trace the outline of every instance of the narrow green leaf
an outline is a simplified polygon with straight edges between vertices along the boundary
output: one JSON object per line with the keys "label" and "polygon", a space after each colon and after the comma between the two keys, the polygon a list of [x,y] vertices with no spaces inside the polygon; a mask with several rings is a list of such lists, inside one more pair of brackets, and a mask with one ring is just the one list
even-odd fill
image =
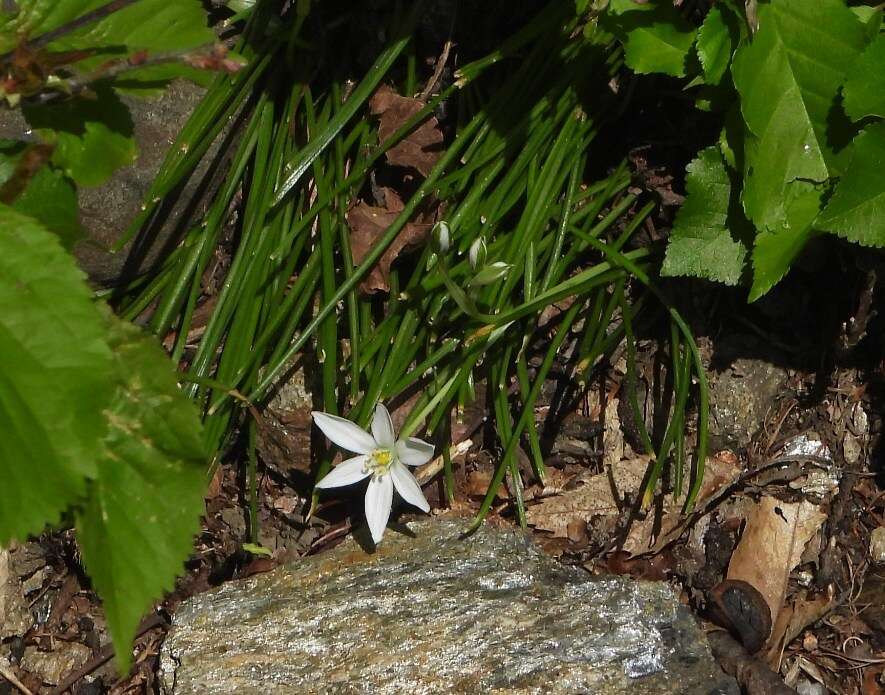
{"label": "narrow green leaf", "polygon": [[717,147],[713,146],[702,150],[697,158],[688,165],[686,182],[687,196],[684,204],[678,213],[670,236],[661,274],[668,276],[684,275],[704,278],[731,285],[738,284],[742,275],[748,249],[741,240],[749,233],[748,224],[737,204],[737,191]]}
{"label": "narrow green leaf", "polygon": [[743,203],[748,216],[757,226],[773,231],[781,228],[786,218],[785,202],[787,189],[796,179],[823,182],[840,163],[828,140],[828,119],[833,109],[838,90],[846,74],[864,46],[863,26],[842,0],[774,0],[769,4],[759,4],[758,11],[760,28],[752,40],[743,44],[736,53],[732,66],[734,81],[740,95],[743,117],[755,140],[752,147],[747,143]]}
{"label": "narrow green leaf", "polygon": [[821,229],[865,246],[885,247],[885,121],[868,126],[856,139],[853,146],[854,155],[848,168],[816,224]]}
{"label": "narrow green leaf", "polygon": [[685,61],[694,42],[696,31],[667,0],[639,5],[631,0],[611,0],[607,14],[604,19],[604,28],[613,33],[624,43],[625,59],[628,66],[637,73],[662,73],[674,76],[683,76],[685,72]]}
{"label": "narrow green leaf", "polygon": [[715,5],[708,14],[698,32],[697,41],[697,50],[700,61],[703,68],[705,81],[709,84],[718,85],[728,68],[733,53],[742,37],[742,30],[745,26],[735,14],[723,5]]}
{"label": "narrow green leaf", "polygon": [[879,35],[861,54],[846,80],[843,89],[845,112],[856,121],[868,116],[885,117],[885,35]]}
{"label": "narrow green leaf", "polygon": [[285,198],[332,140],[353,117],[371,95],[389,69],[411,39],[410,35],[404,35],[391,43],[378,57],[361,82],[352,92],[343,105],[321,131],[312,137],[308,144],[300,151],[288,165],[285,179],[275,192],[273,206],[277,205]]}
{"label": "narrow green leaf", "polygon": [[159,346],[136,328],[109,315],[110,343],[115,356],[118,388],[106,414],[109,425],[95,480],[90,483],[87,500],[76,513],[77,534],[87,571],[101,597],[121,672],[127,672],[131,659],[131,643],[140,620],[153,601],[172,588],[192,547],[193,535],[198,531],[206,482],[207,459],[197,410],[178,388],[173,366]]}
{"label": "narrow green leaf", "polygon": [[116,169],[134,162],[138,151],[133,137],[134,125],[128,109],[113,91],[106,85],[96,89],[96,98],[76,98],[48,105],[25,107],[24,112],[28,121],[44,140],[55,145],[52,162],[79,185],[96,186],[104,182]]}
{"label": "narrow green leaf", "polygon": [[753,281],[748,300],[754,301],[768,292],[787,272],[813,234],[812,224],[819,211],[825,187],[804,181],[796,181],[787,186],[785,206],[785,219],[783,225],[775,230],[763,230],[757,235],[753,253]]}
{"label": "narrow green leaf", "polygon": [[58,521],[63,510],[85,493],[85,478],[96,475],[94,453],[106,430],[102,412],[113,395],[109,385],[113,359],[104,339],[104,326],[84,277],[57,238],[32,219],[0,204],[0,364],[0,471],[0,545],[41,531],[46,523]]}
{"label": "narrow green leaf", "polygon": [[0,13],[0,51],[4,52],[12,50],[20,41],[21,36],[35,37],[57,28],[86,13],[107,4],[108,0],[17,0],[15,4],[16,11],[8,13]]}

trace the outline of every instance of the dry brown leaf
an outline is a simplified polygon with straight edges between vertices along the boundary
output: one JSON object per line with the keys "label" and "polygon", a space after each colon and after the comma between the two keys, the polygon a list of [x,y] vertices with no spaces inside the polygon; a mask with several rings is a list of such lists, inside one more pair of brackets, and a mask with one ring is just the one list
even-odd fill
{"label": "dry brown leaf", "polygon": [[784,648],[807,627],[821,619],[835,607],[835,603],[831,597],[821,595],[812,600],[800,599],[786,606],[781,610],[773,627],[769,639],[770,647],[765,660],[775,670],[779,670],[780,661]]}
{"label": "dry brown leaf", "polygon": [[790,573],[798,564],[806,545],[815,535],[826,517],[818,506],[806,501],[798,503],[784,503],[772,497],[763,497],[750,511],[744,532],[732,556],[727,573],[727,579],[745,581],[760,591],[771,611],[772,623],[779,625]]}
{"label": "dry brown leaf", "polygon": [[[413,168],[426,177],[442,155],[443,136],[436,118],[430,117],[400,142],[386,152],[387,161],[393,165]],[[380,117],[378,132],[379,140],[382,144],[409,119],[425,107],[426,103],[419,99],[400,96],[389,85],[382,85],[368,102],[371,113]]]}
{"label": "dry brown leaf", "polygon": [[[613,493],[611,481],[607,473],[600,473],[581,479],[581,486],[545,500],[526,510],[528,523],[538,529],[552,532],[555,537],[568,538],[568,525],[576,519],[588,523],[596,516],[617,516],[619,509]],[[645,456],[620,462],[611,467],[612,478],[620,496],[625,492],[637,491],[649,464],[649,457]]]}
{"label": "dry brown leaf", "polygon": [[[552,532],[555,537],[568,537],[568,524],[576,518],[589,524],[593,518],[603,516],[617,516],[619,509],[612,488],[612,480],[621,500],[626,494],[636,498],[651,459],[647,456],[638,456],[614,464],[610,467],[611,477],[608,472],[578,477],[581,486],[545,500],[527,510],[527,522],[538,529]],[[740,475],[740,465],[734,457],[718,456],[707,460],[704,484],[698,498],[700,503]],[[647,518],[633,524],[622,549],[632,555],[645,552],[651,548],[656,519],[652,513]],[[678,500],[672,495],[667,495],[663,500],[661,534],[676,526],[681,519],[682,500]]]}
{"label": "dry brown leaf", "polygon": [[[484,469],[479,469],[468,472],[464,490],[465,494],[471,497],[484,497],[493,479],[493,471]],[[496,497],[503,499],[508,499],[509,495],[506,486],[501,486],[496,492]]]}
{"label": "dry brown leaf", "polygon": [[[354,263],[358,265],[363,261],[403,209],[403,202],[396,193],[390,189],[384,189],[386,208],[373,207],[361,201],[347,212],[346,218],[351,230],[351,246]],[[365,293],[370,294],[389,291],[389,281],[390,267],[400,254],[423,244],[434,220],[434,212],[421,212],[415,221],[407,223],[360,285],[360,289]]]}
{"label": "dry brown leaf", "polygon": [[[659,524],[654,515],[650,514],[644,519],[633,524],[623,545],[623,550],[636,555],[659,549],[656,545],[658,539],[668,536],[671,532],[675,532],[686,517],[682,514],[683,501],[668,494],[663,501],[663,513]],[[743,470],[737,457],[731,451],[722,451],[707,459],[702,484],[697,496],[696,507],[700,508],[703,504],[724,487],[737,480]]]}
{"label": "dry brown leaf", "polygon": [[596,421],[602,420],[603,428],[603,467],[619,464],[622,460],[635,457],[632,450],[625,442],[618,411],[619,407],[619,398],[609,394],[601,401],[599,389],[592,389],[587,395],[587,405],[590,418]]}
{"label": "dry brown leaf", "polygon": [[885,666],[870,666],[864,669],[862,691],[862,695],[881,695],[885,690],[880,684],[880,679],[885,671]]}

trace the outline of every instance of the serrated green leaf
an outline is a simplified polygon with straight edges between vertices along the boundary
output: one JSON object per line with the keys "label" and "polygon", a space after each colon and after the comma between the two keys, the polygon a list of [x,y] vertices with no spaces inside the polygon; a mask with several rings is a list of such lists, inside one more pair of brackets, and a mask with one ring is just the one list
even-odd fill
{"label": "serrated green leaf", "polygon": [[865,246],[885,247],[885,122],[880,122],[869,126],[857,137],[853,146],[854,154],[849,166],[815,225],[821,229]]}
{"label": "serrated green leaf", "polygon": [[714,85],[719,84],[729,66],[732,55],[742,37],[744,25],[736,15],[724,5],[716,5],[709,12],[698,32],[697,41],[697,50],[699,59],[703,69],[706,82]]}
{"label": "serrated green leaf", "polygon": [[0,52],[10,51],[18,44],[22,36],[35,37],[54,29],[90,11],[107,4],[108,0],[16,0],[17,12],[0,14]]}
{"label": "serrated green leaf", "polygon": [[868,116],[885,117],[885,35],[879,35],[863,52],[854,65],[843,86],[844,107],[847,114],[856,121]]}
{"label": "serrated green leaf", "polygon": [[193,536],[198,531],[206,483],[207,460],[199,417],[193,404],[179,390],[172,365],[159,346],[136,328],[110,316],[110,342],[117,363],[118,389],[108,411],[109,425],[103,454],[99,456],[97,478],[90,483],[87,500],[76,513],[77,534],[87,571],[101,596],[121,672],[127,671],[131,658],[131,643],[140,620],[153,601],[172,588],[192,548]]}
{"label": "serrated green leaf", "polygon": [[688,23],[670,3],[665,1],[638,4],[630,0],[611,0],[603,27],[616,35],[624,44],[626,64],[637,73],[662,73],[674,76],[684,76],[686,59],[695,39],[696,29]]}
{"label": "serrated green leaf", "polygon": [[107,180],[116,169],[133,163],[137,155],[133,121],[127,108],[116,94],[105,84],[96,90],[95,98],[76,98],[57,103],[38,106],[27,106],[23,110],[29,123],[45,141],[55,145],[52,162],[79,185],[96,186]]}
{"label": "serrated green leaf", "polygon": [[125,72],[114,79],[113,84],[115,90],[122,95],[126,95],[143,98],[161,96],[171,80],[184,79],[206,88],[210,86],[217,73],[209,70],[202,70],[180,62],[173,62],[144,67]]}
{"label": "serrated green leaf", "polygon": [[[199,0],[140,0],[49,43],[45,49],[54,52],[85,50],[89,56],[75,63],[74,68],[81,73],[89,73],[110,59],[123,59],[137,51],[146,51],[152,54],[169,53],[183,53],[214,42],[218,39],[208,25],[206,14]],[[17,45],[22,34],[35,38],[107,3],[107,0],[18,0],[20,11],[14,15],[0,16],[0,52],[9,51]],[[123,89],[130,93],[149,94],[170,80],[181,77],[203,81],[205,72],[177,62],[127,71],[120,80]]]}
{"label": "serrated green leaf", "polygon": [[775,230],[767,229],[762,231],[757,235],[753,252],[753,280],[748,301],[754,301],[764,295],[783,278],[814,232],[812,224],[819,212],[825,186],[803,181],[794,181],[786,188],[785,217],[783,224]]}
{"label": "serrated green leaf", "polygon": [[760,28],[751,41],[743,43],[736,52],[732,65],[734,81],[740,95],[742,114],[752,137],[747,140],[743,203],[748,216],[758,227],[778,232],[783,226],[787,215],[785,207],[786,191],[798,179],[820,182],[827,180],[840,163],[828,140],[828,119],[835,105],[837,92],[846,74],[862,49],[865,41],[863,26],[841,0],[774,0],[769,4],[759,4],[758,11]]}
{"label": "serrated green leaf", "polygon": [[[69,250],[83,237],[84,231],[79,222],[79,211],[76,190],[72,182],[59,171],[47,165],[43,165],[30,177],[21,193],[10,203],[10,207],[35,219],[50,231],[58,236],[65,248]],[[6,184],[15,173],[18,164],[27,147],[26,143],[14,141],[0,141],[0,185]]]}
{"label": "serrated green leaf", "polygon": [[718,148],[714,146],[705,149],[688,165],[686,182],[687,198],[677,215],[669,240],[661,272],[666,276],[693,276],[733,285],[740,283],[748,250],[743,242],[750,230],[737,204],[737,192]]}
{"label": "serrated green leaf", "polygon": [[76,189],[72,181],[60,171],[44,164],[34,175],[25,189],[12,205],[17,210],[33,217],[43,224],[49,231],[57,235],[66,249],[71,250],[84,236],[84,230],[79,221],[79,209]]}
{"label": "serrated green leaf", "polygon": [[874,39],[879,32],[882,25],[883,15],[883,10],[879,7],[873,7],[861,5],[859,6],[851,6],[851,10],[865,26],[865,32],[869,40]]}
{"label": "serrated green leaf", "polygon": [[724,115],[724,124],[719,136],[718,145],[721,153],[727,165],[735,172],[742,172],[744,167],[744,144],[746,132],[738,104],[734,104]]}
{"label": "serrated green leaf", "polygon": [[102,412],[111,400],[112,355],[105,341],[103,320],[92,302],[85,277],[54,236],[33,219],[0,204],[0,365],[0,497],[0,545],[42,530],[45,524],[57,522],[62,512],[85,492],[85,478],[96,475],[94,453],[107,429]]}
{"label": "serrated green leaf", "polygon": [[217,39],[208,26],[207,17],[199,0],[141,0],[101,20],[67,36],[57,44],[65,50],[106,47],[111,51],[124,47],[128,51],[146,50],[156,52],[185,51],[212,43]]}
{"label": "serrated green leaf", "polygon": [[[48,45],[49,50],[69,50],[94,49],[106,54],[124,54],[139,50],[160,52],[173,51],[184,51],[213,42],[216,36],[208,27],[206,14],[198,0],[141,0],[64,36]],[[0,15],[0,53],[14,48],[23,32],[32,39],[68,23],[86,13],[108,4],[108,0],[16,0],[20,11],[14,15]]]}

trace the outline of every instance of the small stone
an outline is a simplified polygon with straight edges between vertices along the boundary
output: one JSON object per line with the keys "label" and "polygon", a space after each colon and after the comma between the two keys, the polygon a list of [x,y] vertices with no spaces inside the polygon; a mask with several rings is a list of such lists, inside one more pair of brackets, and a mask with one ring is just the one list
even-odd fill
{"label": "small stone", "polygon": [[233,507],[225,507],[220,514],[221,520],[230,528],[235,538],[239,538],[244,536],[246,531],[246,523],[242,509]]}
{"label": "small stone", "polygon": [[11,558],[15,573],[20,577],[27,577],[39,571],[47,568],[46,550],[38,542],[26,542],[28,543],[17,544],[11,548],[12,554]]}
{"label": "small stone", "polygon": [[21,582],[22,591],[26,596],[43,588],[43,585],[46,578],[51,573],[51,569],[47,567],[43,567]]}
{"label": "small stone", "polygon": [[44,652],[33,646],[26,647],[22,662],[22,667],[40,678],[46,683],[57,685],[68,674],[74,670],[82,667],[91,656],[92,650],[88,647],[77,642],[67,642],[60,640],[55,640],[51,651]]}
{"label": "small stone", "polygon": [[863,449],[861,442],[859,438],[850,433],[846,433],[843,438],[843,450],[846,463],[853,465],[857,463],[860,459]]}
{"label": "small stone", "polygon": [[468,520],[439,517],[403,526],[392,524],[377,551],[369,554],[360,536],[323,553],[188,599],[180,606],[161,652],[161,691],[174,695],[238,693],[435,693],[638,693],[726,694],[739,692],[736,683],[714,663],[704,635],[668,585],[619,577],[595,577],[543,555],[523,532],[486,526],[464,540],[459,537]]}
{"label": "small stone", "polygon": [[885,564],[885,527],[878,527],[872,531],[870,542],[870,553],[872,561],[877,564]]}
{"label": "small stone", "polygon": [[714,449],[739,449],[748,445],[755,434],[761,429],[766,413],[780,393],[788,375],[786,371],[766,361],[739,357],[726,369],[713,378],[710,393],[710,443]]}

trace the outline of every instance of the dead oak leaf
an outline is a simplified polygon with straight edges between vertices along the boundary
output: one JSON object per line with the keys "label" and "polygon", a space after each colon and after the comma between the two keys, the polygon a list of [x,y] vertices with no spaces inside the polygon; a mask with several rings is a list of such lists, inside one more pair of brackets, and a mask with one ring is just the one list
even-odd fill
{"label": "dead oak leaf", "polygon": [[[392,189],[385,189],[386,208],[375,207],[361,201],[347,212],[346,218],[351,231],[351,249],[355,265],[361,264],[399,215],[403,208],[402,201]],[[360,284],[361,291],[367,294],[390,291],[389,278],[391,266],[401,253],[411,250],[423,244],[434,221],[434,213],[426,211],[418,214],[415,221],[406,223],[395,239]]]}
{"label": "dead oak leaf", "polygon": [[[649,456],[639,456],[616,462],[600,473],[579,476],[575,482],[581,485],[545,499],[526,510],[527,522],[536,529],[550,532],[556,537],[568,537],[568,525],[577,518],[591,525],[597,517],[618,518],[624,498],[635,498],[639,494],[650,463]],[[631,556],[650,551],[657,535],[662,535],[678,526],[683,517],[681,513],[684,500],[669,493],[662,500],[662,519],[654,514],[647,515],[645,519],[634,521],[622,548]],[[707,459],[704,485],[699,493],[698,504],[702,503],[723,487],[736,479],[740,471],[739,463],[726,456],[718,455]]]}
{"label": "dead oak leaf", "polygon": [[[431,116],[401,141],[386,152],[387,161],[392,165],[413,168],[426,177],[442,155],[443,136],[436,118]],[[386,142],[394,132],[400,128],[426,105],[423,100],[400,96],[389,85],[382,85],[369,101],[370,112],[379,117],[378,135],[380,144]]]}
{"label": "dead oak leaf", "polygon": [[759,591],[769,606],[772,622],[777,623],[786,598],[789,576],[792,571],[800,562],[805,547],[815,536],[826,517],[819,506],[804,500],[798,503],[787,503],[766,495],[755,504],[747,518],[747,524],[728,566],[727,579],[745,581]]}

